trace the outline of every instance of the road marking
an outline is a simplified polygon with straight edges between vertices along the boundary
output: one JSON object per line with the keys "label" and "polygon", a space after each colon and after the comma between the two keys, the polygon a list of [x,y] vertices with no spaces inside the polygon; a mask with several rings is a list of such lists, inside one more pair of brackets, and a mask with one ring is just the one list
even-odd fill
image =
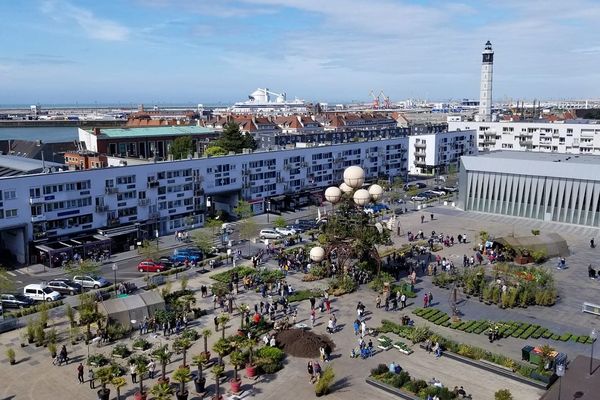
{"label": "road marking", "polygon": [[6,271],[6,273],[14,277],[18,276],[17,275],[10,271]]}
{"label": "road marking", "polygon": [[25,275],[26,273],[21,270],[15,270],[15,272],[19,273],[17,274]]}

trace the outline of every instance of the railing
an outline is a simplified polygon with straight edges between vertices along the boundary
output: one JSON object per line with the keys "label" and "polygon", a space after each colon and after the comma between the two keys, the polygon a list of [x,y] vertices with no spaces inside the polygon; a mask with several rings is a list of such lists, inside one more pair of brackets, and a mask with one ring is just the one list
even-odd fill
{"label": "railing", "polygon": [[118,188],[116,187],[105,187],[105,193],[108,194],[117,194],[118,192]]}
{"label": "railing", "polygon": [[160,217],[160,213],[155,211],[156,212],[151,212],[148,214],[148,218],[151,219],[159,219]]}
{"label": "railing", "polygon": [[426,143],[416,143],[413,145],[417,148],[426,148]]}
{"label": "railing", "polygon": [[143,199],[138,199],[138,205],[144,207],[144,206],[148,206],[150,203],[150,199],[145,198]]}
{"label": "railing", "polygon": [[97,213],[101,213],[106,212],[108,211],[109,207],[108,205],[96,205],[95,210]]}
{"label": "railing", "polygon": [[159,182],[155,180],[153,181],[148,181],[147,186],[149,188],[157,188],[159,186]]}
{"label": "railing", "polygon": [[41,215],[33,216],[31,218],[31,222],[36,223],[34,222],[39,222],[46,221],[47,218],[46,217],[44,214],[39,214]]}
{"label": "railing", "polygon": [[41,197],[30,197],[29,202],[32,206],[34,204],[39,204],[44,202],[44,199]]}

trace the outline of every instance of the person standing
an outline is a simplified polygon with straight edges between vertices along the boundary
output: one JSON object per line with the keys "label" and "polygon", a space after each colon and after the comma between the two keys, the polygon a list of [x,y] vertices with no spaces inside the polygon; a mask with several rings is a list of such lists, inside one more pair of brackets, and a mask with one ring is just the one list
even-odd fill
{"label": "person standing", "polygon": [[314,371],[312,361],[308,361],[307,370],[309,377],[309,383],[314,383]]}
{"label": "person standing", "polygon": [[90,389],[95,389],[95,378],[93,370],[90,368],[88,371],[88,377]]}
{"label": "person standing", "polygon": [[136,366],[135,364],[131,364],[130,367],[130,372],[132,383],[137,383],[137,375]]}
{"label": "person standing", "polygon": [[423,298],[424,309],[425,308],[429,307],[428,306],[429,298],[428,294],[425,294]]}
{"label": "person standing", "polygon": [[83,384],[84,382],[84,367],[82,363],[80,363],[77,368],[78,376],[78,380],[79,384]]}
{"label": "person standing", "polygon": [[367,329],[366,324],[366,323],[363,319],[361,322],[361,337],[364,337],[366,334]]}
{"label": "person standing", "polygon": [[327,299],[329,298],[325,299],[325,303],[326,309],[329,314],[331,314],[331,303],[329,299]]}
{"label": "person standing", "polygon": [[377,294],[376,301],[376,307],[378,310],[381,306],[381,297],[378,295]]}
{"label": "person standing", "polygon": [[403,292],[400,298],[401,304],[401,309],[404,309],[406,306],[406,296]]}
{"label": "person standing", "polygon": [[353,324],[354,332],[355,332],[355,336],[358,335],[360,327],[360,323],[358,319],[356,319]]}
{"label": "person standing", "polygon": [[433,296],[431,291],[430,291],[427,296],[428,296],[428,302],[429,306],[431,306],[433,301]]}
{"label": "person standing", "polygon": [[424,220],[425,216],[423,215],[421,215],[421,223],[424,223]]}
{"label": "person standing", "polygon": [[316,319],[315,309],[313,308],[310,313],[311,326],[314,328]]}
{"label": "person standing", "polygon": [[154,379],[156,364],[154,360],[152,359],[151,359],[147,366],[148,371],[150,380],[151,379]]}

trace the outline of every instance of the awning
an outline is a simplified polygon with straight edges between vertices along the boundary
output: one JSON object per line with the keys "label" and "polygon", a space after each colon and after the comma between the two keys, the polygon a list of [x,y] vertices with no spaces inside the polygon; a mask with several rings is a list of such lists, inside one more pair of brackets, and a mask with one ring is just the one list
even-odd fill
{"label": "awning", "polygon": [[275,196],[270,198],[270,201],[282,201],[284,200],[286,196],[285,195],[281,195],[279,196]]}
{"label": "awning", "polygon": [[102,235],[107,237],[110,238],[135,232],[137,232],[139,228],[138,226],[134,225],[129,225],[131,226],[126,226],[108,229],[99,229],[98,232]]}

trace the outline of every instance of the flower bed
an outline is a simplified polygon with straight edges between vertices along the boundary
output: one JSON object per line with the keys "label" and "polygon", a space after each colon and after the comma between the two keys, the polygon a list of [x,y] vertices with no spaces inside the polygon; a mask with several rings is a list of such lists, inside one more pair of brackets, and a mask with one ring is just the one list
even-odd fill
{"label": "flower bed", "polygon": [[397,349],[402,353],[408,355],[409,355],[414,352],[413,351],[407,344],[401,341],[396,341],[398,342],[394,342],[393,347]]}
{"label": "flower bed", "polygon": [[377,340],[379,343],[377,347],[380,349],[388,351],[393,345],[393,343],[392,341],[389,337],[385,336],[382,335],[377,338]]}
{"label": "flower bed", "polygon": [[450,400],[456,398],[456,395],[447,388],[442,388],[430,385],[426,381],[413,378],[405,370],[398,373],[389,372],[388,367],[384,364],[379,364],[378,367],[371,370],[371,375],[367,379],[367,383],[409,400],[422,398],[426,398],[428,395],[432,396],[437,395],[440,400]]}
{"label": "flower bed", "polygon": [[234,272],[237,272],[239,280],[243,277],[257,273],[257,270],[251,267],[245,266],[241,266],[216,274],[212,275],[211,278],[212,279],[225,284],[230,283]]}

